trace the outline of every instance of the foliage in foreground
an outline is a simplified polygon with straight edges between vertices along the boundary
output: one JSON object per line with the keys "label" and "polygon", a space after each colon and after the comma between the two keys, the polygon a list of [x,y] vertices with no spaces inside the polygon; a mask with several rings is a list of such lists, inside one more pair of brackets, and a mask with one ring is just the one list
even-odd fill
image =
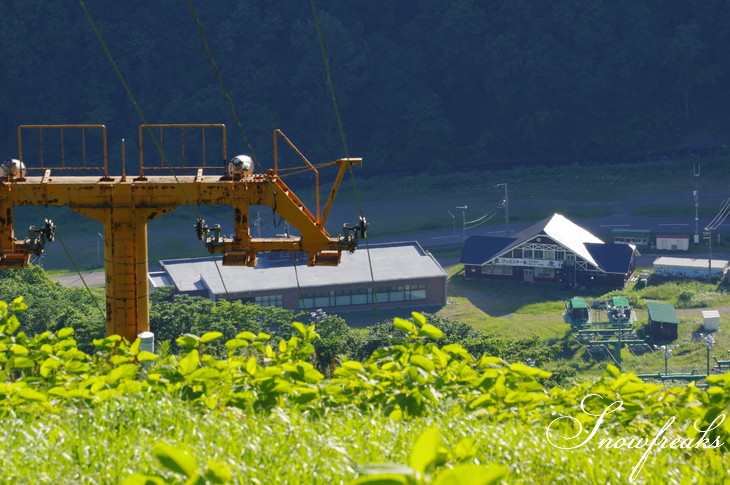
{"label": "foliage in foreground", "polygon": [[[295,323],[296,335],[273,343],[268,335],[243,332],[227,342],[228,356],[219,360],[207,351],[220,334],[186,335],[177,340],[186,351],[180,356],[160,356],[140,350],[139,340],[131,344],[114,335],[97,341],[94,356],[78,351],[71,328],[30,337],[19,331],[15,312],[25,309],[21,299],[0,306],[0,413],[9,430],[21,430],[30,442],[45,436],[47,447],[64,446],[68,425],[40,433],[38,429],[72,415],[86,425],[85,443],[73,442],[65,452],[78,475],[96,473],[88,439],[105,441],[106,448],[133,432],[143,437],[144,454],[152,453],[156,461],[125,453],[127,461],[116,463],[115,480],[127,479],[129,483],[241,483],[263,475],[235,462],[238,456],[248,456],[243,442],[235,458],[207,445],[196,452],[185,442],[200,446],[207,438],[227,451],[233,447],[223,428],[213,428],[199,438],[209,421],[259,427],[236,436],[243,440],[267,439],[253,460],[266,469],[269,462],[302,472],[302,483],[354,480],[361,483],[491,483],[476,478],[505,476],[509,482],[528,482],[538,476],[573,481],[620,479],[596,470],[572,474],[572,467],[593,469],[591,453],[601,456],[626,478],[645,450],[626,446],[627,439],[666,436],[672,443],[699,444],[694,449],[665,446],[651,454],[654,469],[666,474],[659,481],[646,466],[640,476],[649,483],[666,483],[665,477],[702,472],[705,483],[727,478],[722,464],[728,450],[730,423],[724,419],[730,407],[730,374],[708,377],[711,387],[705,392],[692,385],[668,390],[612,368],[600,379],[567,389],[545,389],[539,380],[550,373],[521,364],[508,364],[495,357],[473,358],[459,343],[440,347],[429,341],[441,338],[441,331],[416,313],[411,321],[396,318],[395,325],[406,337],[406,342],[377,350],[366,362],[344,361],[327,380],[309,361],[317,335],[314,327]],[[307,475],[304,463],[282,464],[278,455],[309,461],[317,448],[300,449],[299,434],[328,430],[335,439],[326,446],[352,451],[353,437],[381,425],[397,431],[398,448],[389,457],[384,436],[372,433],[377,452],[356,453],[356,461],[345,452],[329,466],[336,474]],[[24,445],[22,451],[1,447],[2,466],[33,461]],[[394,460],[402,464],[362,468],[359,479],[354,465]],[[159,424],[164,415],[173,411],[186,414],[186,419]],[[276,439],[286,438],[287,446],[277,445]],[[151,435],[161,429],[164,440]],[[137,465],[147,471],[134,474]],[[489,468],[472,468],[487,463]]]}

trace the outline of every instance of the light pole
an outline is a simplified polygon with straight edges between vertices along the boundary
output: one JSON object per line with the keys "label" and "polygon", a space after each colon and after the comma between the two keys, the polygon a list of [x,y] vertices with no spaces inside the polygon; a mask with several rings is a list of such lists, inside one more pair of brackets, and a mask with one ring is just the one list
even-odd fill
{"label": "light pole", "polygon": [[506,232],[506,237],[510,237],[509,218],[509,213],[508,190],[508,183],[501,183],[496,185],[496,187],[504,186],[504,198],[502,204],[505,210],[505,215],[506,227],[505,234]]}
{"label": "light pole", "polygon": [[693,174],[695,178],[695,191],[694,189],[693,194],[695,209],[695,228],[694,243],[697,244],[699,243],[699,239],[698,222],[699,221],[698,212],[699,201],[698,182],[700,174],[700,164],[695,162]]}
{"label": "light pole", "polygon": [[466,210],[469,206],[466,205],[462,206],[456,207],[456,209],[462,210],[462,222],[463,224],[462,229],[462,234],[464,242],[466,239],[465,214]]}
{"label": "light pole", "polygon": [[712,348],[714,348],[715,341],[713,336],[710,334],[700,334],[700,337],[704,342],[706,346],[707,374],[709,377],[710,373],[710,352]]}
{"label": "light pole", "polygon": [[677,347],[675,346],[663,345],[656,348],[663,350],[664,354],[665,366],[665,376],[668,375],[668,362],[669,358],[673,357],[673,349]]}

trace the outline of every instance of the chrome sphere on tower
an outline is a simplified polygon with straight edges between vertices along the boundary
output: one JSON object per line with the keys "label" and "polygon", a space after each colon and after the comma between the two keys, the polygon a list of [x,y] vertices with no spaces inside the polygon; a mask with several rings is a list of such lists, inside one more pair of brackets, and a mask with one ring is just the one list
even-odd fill
{"label": "chrome sphere on tower", "polygon": [[26,170],[25,165],[20,161],[16,159],[7,159],[0,164],[0,176],[4,177],[15,178],[21,178],[25,176]]}
{"label": "chrome sphere on tower", "polygon": [[254,168],[254,163],[251,157],[246,155],[237,155],[229,161],[228,167],[228,171],[229,175],[234,176],[244,176],[253,174]]}

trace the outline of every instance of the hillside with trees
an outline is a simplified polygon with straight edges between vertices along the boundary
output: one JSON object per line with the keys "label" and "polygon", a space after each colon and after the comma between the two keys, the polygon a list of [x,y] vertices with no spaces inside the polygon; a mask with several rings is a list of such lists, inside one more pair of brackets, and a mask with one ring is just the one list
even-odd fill
{"label": "hillside with trees", "polygon": [[[612,1],[477,2],[473,0],[401,2],[379,0],[340,2],[322,0],[316,3],[318,22],[350,152],[367,158],[363,173],[445,171],[457,166],[470,169],[545,161],[606,160],[721,146],[728,141],[730,122],[727,117],[730,45],[730,6],[726,2]],[[276,2],[237,1],[197,2],[194,8],[231,99],[256,154],[265,162],[270,161],[272,129],[282,128],[293,141],[306,141],[307,155],[316,160],[330,160],[342,154],[342,142],[331,99],[311,3],[285,0]],[[136,126],[142,122],[110,64],[79,3],[29,0],[0,3],[0,58],[4,67],[0,72],[0,153],[3,158],[16,156],[14,128],[23,123],[103,123],[109,127],[111,160],[119,164],[121,138],[128,138],[127,153],[134,153]],[[86,6],[147,120],[152,123],[226,123],[231,133],[230,150],[247,150],[216,77],[189,2],[119,2],[100,0]]]}

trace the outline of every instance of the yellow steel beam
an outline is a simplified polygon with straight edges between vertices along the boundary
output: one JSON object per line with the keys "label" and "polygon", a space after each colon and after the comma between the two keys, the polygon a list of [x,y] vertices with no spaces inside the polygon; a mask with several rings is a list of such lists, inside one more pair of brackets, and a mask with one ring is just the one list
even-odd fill
{"label": "yellow steel beam", "polygon": [[[0,253],[9,266],[21,266],[17,257],[24,253],[23,242],[13,239],[13,207],[34,205],[65,206],[104,224],[107,315],[107,333],[122,335],[131,341],[141,332],[149,330],[149,311],[147,289],[148,258],[147,253],[147,222],[184,204],[203,205],[227,204],[235,208],[235,236],[222,242],[222,246],[212,249],[230,253],[229,263],[254,265],[257,252],[269,250],[296,250],[308,252],[310,264],[338,264],[340,250],[353,248],[343,239],[330,237],[321,224],[275,174],[245,176],[236,180],[224,180],[216,176],[156,176],[141,180],[100,180],[94,177],[48,177],[47,173],[42,177],[27,177],[21,181],[0,180]],[[297,238],[272,239],[250,238],[248,224],[248,209],[249,205],[268,205],[302,234]]]}

